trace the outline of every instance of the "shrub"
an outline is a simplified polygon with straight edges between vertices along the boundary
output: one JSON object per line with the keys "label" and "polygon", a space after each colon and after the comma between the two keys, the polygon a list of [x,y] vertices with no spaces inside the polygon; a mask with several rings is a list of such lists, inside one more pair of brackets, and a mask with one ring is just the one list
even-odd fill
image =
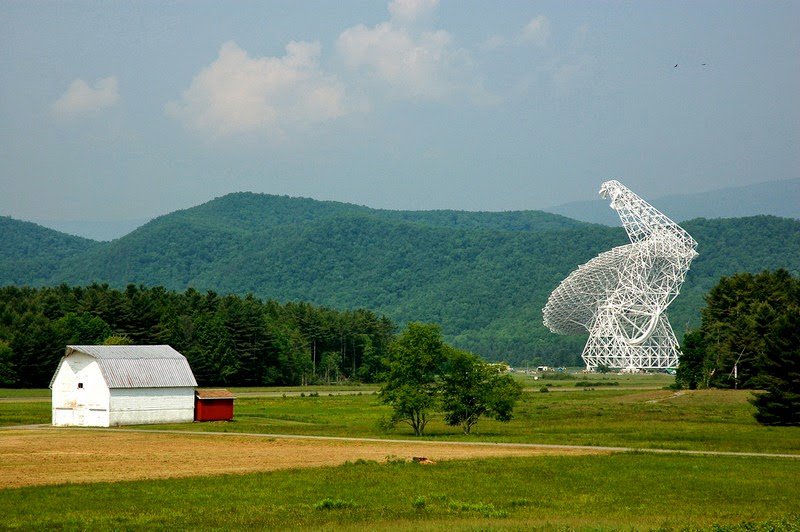
{"label": "shrub", "polygon": [[466,503],[458,501],[450,501],[448,506],[451,511],[464,512],[473,512],[478,513],[484,517],[495,518],[508,517],[508,512],[504,510],[495,508],[494,504],[488,503]]}
{"label": "shrub", "polygon": [[321,500],[314,504],[314,510],[333,510],[338,509],[351,508],[355,506],[354,502],[350,500],[334,499],[330,498],[326,498]]}

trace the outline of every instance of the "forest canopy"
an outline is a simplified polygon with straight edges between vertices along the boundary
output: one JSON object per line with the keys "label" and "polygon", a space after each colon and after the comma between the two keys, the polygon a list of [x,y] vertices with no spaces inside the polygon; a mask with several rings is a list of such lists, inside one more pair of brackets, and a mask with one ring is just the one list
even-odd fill
{"label": "forest canopy", "polygon": [[[118,240],[97,243],[59,233],[29,223],[0,217],[0,285],[54,286],[64,283],[83,286],[98,282],[122,290],[131,283],[182,292],[191,286],[202,293],[252,294],[264,300],[303,301],[341,310],[367,308],[386,315],[400,326],[414,321],[440,324],[445,342],[493,360],[515,365],[581,365],[580,353],[587,337],[554,335],[542,323],[542,310],[551,291],[574,269],[602,252],[629,241],[623,229],[583,223],[543,212],[386,211],[333,202],[244,193],[225,196],[192,208],[161,216]],[[699,242],[699,256],[692,264],[681,293],[667,312],[679,339],[688,328],[697,327],[704,296],[723,275],[784,268],[794,275],[800,274],[800,221],[766,216],[731,219],[696,219],[681,224]]]}
{"label": "forest canopy", "polygon": [[381,360],[396,328],[389,319],[368,310],[339,311],[303,303],[281,303],[259,300],[253,296],[219,295],[212,291],[201,293],[191,288],[182,293],[155,288],[130,285],[124,290],[116,290],[102,283],[84,287],[22,288],[11,286],[0,288],[0,387],[46,388],[67,345],[113,343],[168,344],[186,356],[200,385],[252,386],[307,384],[329,378],[374,381],[381,368]]}

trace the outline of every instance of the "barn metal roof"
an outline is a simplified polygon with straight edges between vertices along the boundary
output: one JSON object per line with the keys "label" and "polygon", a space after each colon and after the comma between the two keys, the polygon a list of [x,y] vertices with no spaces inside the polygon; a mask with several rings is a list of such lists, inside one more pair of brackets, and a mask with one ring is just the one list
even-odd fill
{"label": "barn metal roof", "polygon": [[109,388],[193,387],[197,387],[197,383],[186,358],[169,345],[123,346],[87,345],[71,345],[66,348],[63,360],[74,352],[84,353],[95,358]]}

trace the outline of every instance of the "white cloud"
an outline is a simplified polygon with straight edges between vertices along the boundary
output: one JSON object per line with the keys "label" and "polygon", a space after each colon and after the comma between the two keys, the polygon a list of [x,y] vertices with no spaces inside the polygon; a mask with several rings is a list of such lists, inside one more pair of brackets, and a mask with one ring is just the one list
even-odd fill
{"label": "white cloud", "polygon": [[529,21],[523,29],[520,37],[520,41],[526,43],[532,43],[540,47],[545,47],[550,35],[549,20],[543,15],[538,15]]}
{"label": "white cloud", "polygon": [[469,52],[455,46],[451,34],[444,30],[417,32],[407,24],[428,13],[435,8],[438,2],[421,0],[396,0],[389,5],[391,20],[372,27],[357,25],[342,32],[337,40],[336,47],[345,65],[352,71],[361,72],[388,85],[404,97],[435,99],[440,98],[456,89],[465,87],[464,80],[472,66]]}
{"label": "white cloud", "polygon": [[53,111],[60,116],[69,117],[113,106],[119,101],[117,77],[112,76],[97,80],[92,88],[85,81],[79,78],[74,80],[66,91],[52,106]]}
{"label": "white cloud", "polygon": [[408,24],[420,18],[430,15],[438,6],[439,0],[393,0],[388,7],[392,20],[399,24]]}
{"label": "white cloud", "polygon": [[326,74],[319,67],[320,43],[291,41],[287,46],[284,57],[251,57],[233,41],[222,45],[217,59],[195,76],[178,101],[167,103],[166,112],[183,122],[186,128],[214,138],[259,130],[282,134],[285,127],[318,124],[347,114],[344,86],[334,77]]}

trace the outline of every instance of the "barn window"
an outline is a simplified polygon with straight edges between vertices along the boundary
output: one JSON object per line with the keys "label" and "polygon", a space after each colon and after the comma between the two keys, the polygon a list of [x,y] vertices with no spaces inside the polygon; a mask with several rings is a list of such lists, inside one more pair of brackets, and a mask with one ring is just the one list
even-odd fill
{"label": "barn window", "polygon": [[83,389],[83,387],[84,387],[82,382],[79,382],[78,385],[78,389]]}

